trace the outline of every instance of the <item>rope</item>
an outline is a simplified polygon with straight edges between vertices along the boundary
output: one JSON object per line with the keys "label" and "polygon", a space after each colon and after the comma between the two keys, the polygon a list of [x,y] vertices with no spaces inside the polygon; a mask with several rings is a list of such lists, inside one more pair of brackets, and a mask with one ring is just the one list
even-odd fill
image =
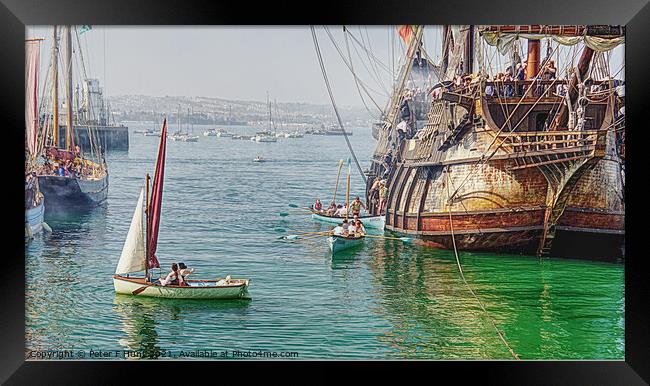
{"label": "rope", "polygon": [[469,284],[464,276],[457,249],[453,227],[453,222],[451,212],[451,197],[449,193],[449,187],[450,183],[448,167],[446,172],[448,181],[447,185],[448,201],[448,208],[450,227],[455,257],[458,269],[461,277],[464,283],[470,292],[476,300],[482,310],[490,321],[492,325],[496,331],[499,337],[504,344],[512,355],[516,360],[520,360],[520,357],[513,350],[505,339],[502,333],[496,325],[493,319],[492,319],[482,303]]}
{"label": "rope", "polygon": [[321,69],[328,92],[331,102],[341,130],[342,131],[348,147],[359,172],[364,182],[364,183],[368,183],[366,177],[362,170],[357,158],[354,152],[346,132],[343,125],[342,121],[337,108],[335,102],[321,54],[316,35],[314,26],[312,24],[310,27],[311,30],[315,48]]}

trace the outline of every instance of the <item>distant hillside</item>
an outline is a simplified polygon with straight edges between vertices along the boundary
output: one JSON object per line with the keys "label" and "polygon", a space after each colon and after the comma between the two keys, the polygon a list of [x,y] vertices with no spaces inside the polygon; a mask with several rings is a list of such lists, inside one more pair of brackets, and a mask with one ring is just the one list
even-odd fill
{"label": "distant hillside", "polygon": [[[116,121],[159,121],[162,114],[167,114],[168,119],[172,122],[176,122],[180,112],[180,118],[183,123],[188,122],[188,108],[190,111],[190,121],[195,124],[258,124],[268,122],[269,111],[266,102],[253,101],[230,100],[218,98],[174,96],[165,96],[161,97],[142,95],[118,95],[108,97],[111,110]],[[323,124],[332,124],[336,122],[332,107],[328,105],[318,105],[305,103],[285,102],[278,102],[277,106],[273,103],[271,112],[274,121],[283,123]],[[363,125],[367,124],[370,118],[368,113],[364,108],[352,107],[339,107],[339,111],[344,121]]]}

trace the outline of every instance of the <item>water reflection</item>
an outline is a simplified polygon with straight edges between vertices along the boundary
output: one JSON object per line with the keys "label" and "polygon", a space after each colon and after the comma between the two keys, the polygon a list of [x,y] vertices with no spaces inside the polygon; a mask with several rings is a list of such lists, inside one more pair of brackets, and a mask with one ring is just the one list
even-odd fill
{"label": "water reflection", "polygon": [[[115,293],[112,310],[119,318],[120,324],[120,329],[123,333],[118,339],[118,343],[126,350],[137,352],[141,354],[126,359],[137,359],[141,357],[147,359],[154,359],[160,357],[164,351],[173,346],[176,341],[185,342],[186,345],[192,346],[191,337],[187,336],[183,328],[184,324],[205,323],[200,320],[212,314],[216,319],[222,312],[240,311],[245,314],[250,302],[246,300],[224,300],[216,301],[150,298],[116,294]],[[173,325],[171,335],[168,324]],[[161,336],[167,337],[163,342]],[[160,333],[156,329],[160,329],[164,332]]]}

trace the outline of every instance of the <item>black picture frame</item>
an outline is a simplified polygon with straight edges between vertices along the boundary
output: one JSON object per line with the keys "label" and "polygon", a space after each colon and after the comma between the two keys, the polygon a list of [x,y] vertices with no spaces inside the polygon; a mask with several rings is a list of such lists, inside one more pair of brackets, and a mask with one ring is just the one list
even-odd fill
{"label": "black picture frame", "polygon": [[[409,380],[405,366],[424,371],[429,380],[452,376],[459,380],[473,379],[491,383],[511,384],[643,384],[650,381],[648,328],[650,324],[647,315],[650,293],[648,286],[646,258],[643,253],[644,212],[643,172],[646,165],[641,158],[646,143],[644,122],[647,118],[648,72],[650,68],[650,6],[646,0],[515,1],[397,1],[313,2],[285,1],[250,2],[149,0],[142,1],[58,0],[0,0],[0,49],[3,70],[0,76],[0,114],[2,125],[3,174],[7,180],[3,190],[4,238],[5,251],[0,271],[0,292],[3,296],[1,317],[0,381],[10,384],[88,383],[111,384],[125,381],[127,377],[138,382],[169,382],[179,366],[191,366],[190,372],[203,371],[212,379],[232,382],[248,376],[237,367],[254,365],[261,368],[258,375],[280,369],[285,379],[298,379],[297,373],[289,373],[278,365],[305,366],[306,362],[169,362],[25,361],[24,243],[21,228],[15,225],[25,216],[22,208],[12,202],[21,202],[23,176],[24,116],[24,47],[25,25],[50,25],[54,24],[135,25],[243,24],[250,25],[287,24],[545,24],[606,24],[626,26],[626,97],[627,175],[626,202],[632,209],[626,212],[625,311],[625,361],[450,361],[312,362],[320,371],[305,374],[309,377],[330,374],[337,377],[338,372],[326,372],[324,367],[333,364],[356,370],[361,369],[386,372],[405,382]],[[187,377],[182,375],[176,381],[187,382]]]}

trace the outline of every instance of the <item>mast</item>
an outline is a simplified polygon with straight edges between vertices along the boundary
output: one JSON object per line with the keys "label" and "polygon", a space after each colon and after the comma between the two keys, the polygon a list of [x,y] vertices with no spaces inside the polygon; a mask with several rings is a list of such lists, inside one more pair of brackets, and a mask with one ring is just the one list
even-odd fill
{"label": "mast", "polygon": [[446,74],[448,65],[449,57],[450,35],[451,31],[449,25],[443,25],[442,36],[443,34],[442,57],[442,62],[440,72],[442,74]]}
{"label": "mast", "polygon": [[59,122],[58,99],[58,45],[57,26],[54,24],[53,33],[52,64],[52,73],[53,91],[52,95],[53,111],[53,123],[52,144],[56,149],[59,145]]}
{"label": "mast", "polygon": [[71,27],[69,24],[66,28],[66,65],[67,69],[65,83],[66,81],[66,149],[71,150],[73,143],[72,139],[73,123],[72,94],[72,50]]}
{"label": "mast", "polygon": [[350,176],[351,172],[350,161],[348,158],[348,169],[346,187],[346,212],[345,219],[348,220],[349,216],[348,217],[349,211],[349,201],[350,181]]}
{"label": "mast", "polygon": [[464,72],[468,74],[473,73],[474,51],[474,25],[469,25],[468,28],[467,40],[465,45],[464,62]]}
{"label": "mast", "polygon": [[536,77],[539,71],[540,61],[540,39],[529,39],[528,42],[527,66],[526,67],[526,79],[532,79]]}
{"label": "mast", "polygon": [[[145,204],[146,235],[145,239],[146,241],[150,233],[149,224],[149,186],[150,176],[148,172],[146,175],[146,206]],[[145,241],[145,278],[149,278],[148,267],[148,261],[147,261],[149,253],[149,243]]]}

